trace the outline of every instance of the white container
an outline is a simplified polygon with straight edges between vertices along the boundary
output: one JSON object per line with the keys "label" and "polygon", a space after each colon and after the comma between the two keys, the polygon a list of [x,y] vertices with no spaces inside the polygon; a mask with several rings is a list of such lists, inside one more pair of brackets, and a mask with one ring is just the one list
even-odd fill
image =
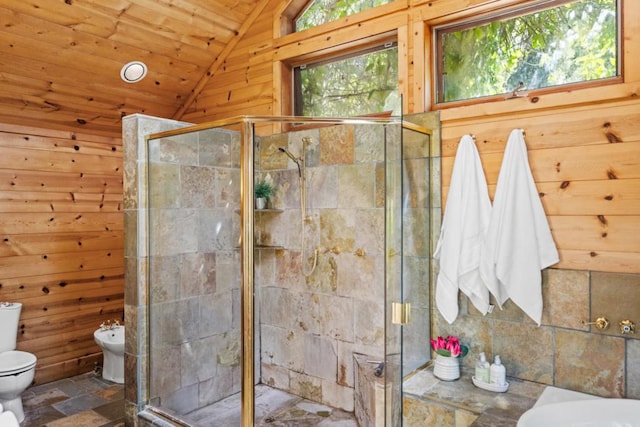
{"label": "white container", "polygon": [[495,385],[502,386],[506,384],[506,370],[504,366],[501,362],[500,356],[496,355],[494,359],[494,363],[490,367],[490,383]]}
{"label": "white container", "polygon": [[490,366],[486,359],[485,352],[480,352],[479,359],[476,363],[475,370],[475,378],[479,381],[486,383],[490,383]]}
{"label": "white container", "polygon": [[434,362],[434,367],[433,374],[438,378],[442,380],[449,381],[456,380],[460,378],[460,364],[458,358],[454,357],[449,357],[443,356],[438,354]]}

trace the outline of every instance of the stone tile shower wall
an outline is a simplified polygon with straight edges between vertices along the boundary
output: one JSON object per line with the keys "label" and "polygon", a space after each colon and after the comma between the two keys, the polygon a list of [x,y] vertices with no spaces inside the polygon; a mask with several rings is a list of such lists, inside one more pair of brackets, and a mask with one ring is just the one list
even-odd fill
{"label": "stone tile shower wall", "polygon": [[215,402],[240,390],[241,379],[239,297],[241,277],[240,254],[238,249],[240,184],[239,158],[240,134],[219,130],[210,130],[174,137],[149,141],[150,243],[149,265],[150,277],[151,371],[162,374],[150,376],[151,402],[158,406],[183,414]]}
{"label": "stone tile shower wall", "polygon": [[405,181],[403,199],[404,209],[403,244],[404,248],[403,271],[403,297],[411,303],[411,321],[403,327],[403,372],[405,376],[425,364],[430,356],[431,306],[430,298],[431,268],[431,255],[435,249],[434,230],[439,230],[441,222],[440,126],[439,111],[404,116],[405,120],[430,130],[431,134],[428,138],[415,132],[403,131],[403,151],[405,172],[404,177]]}
{"label": "stone tile shower wall", "polygon": [[138,414],[148,399],[148,391],[147,373],[149,364],[147,340],[148,268],[148,255],[145,243],[147,238],[146,229],[148,187],[146,178],[147,172],[147,154],[145,136],[150,134],[187,126],[185,123],[151,117],[139,114],[135,114],[123,118],[123,179],[123,188],[125,244],[125,322],[127,326],[125,341],[125,417],[127,425],[138,425]]}
{"label": "stone tile shower wall", "polygon": [[[384,136],[382,127],[361,127],[348,125],[264,137],[259,140],[259,171],[272,179],[277,190],[272,202],[273,208],[282,209],[283,213],[261,213],[255,218],[258,244],[280,246],[284,249],[258,251],[256,284],[259,288],[261,352],[261,376],[262,382],[313,400],[353,411],[353,352],[362,353],[378,359],[383,358],[384,332],[384,173]],[[311,217],[304,225],[304,247],[303,251],[299,177],[297,168],[277,147],[287,147],[296,156],[302,153],[302,137],[311,137],[305,153],[307,187],[307,215]],[[307,277],[302,273],[311,271],[314,250],[320,247],[316,270]],[[356,255],[358,249],[364,252],[363,256]]]}
{"label": "stone tile shower wall", "polygon": [[[465,343],[470,345],[470,353],[464,360],[465,365],[472,367],[481,350],[490,355],[499,354],[507,370],[507,375],[567,389],[608,397],[640,398],[640,337],[637,331],[634,335],[621,335],[616,324],[628,316],[622,312],[622,305],[635,306],[636,314],[631,320],[637,323],[640,319],[640,275],[569,270],[549,269],[543,272],[543,292],[544,310],[540,328],[509,300],[502,311],[497,307],[491,315],[483,316],[462,296],[460,300],[462,315],[451,326],[434,310],[434,335],[453,334],[460,335]],[[601,316],[607,317],[612,324],[607,331],[600,331],[594,326],[582,325],[581,320],[594,319]],[[604,292],[609,299],[603,297]]]}
{"label": "stone tile shower wall", "polygon": [[[230,157],[228,153],[239,153],[237,137],[227,133],[216,134],[218,150],[212,151],[209,143],[214,133],[201,132],[199,141],[187,136],[163,141],[147,153],[145,135],[183,127],[190,124],[140,115],[123,118],[124,161],[125,253],[125,318],[127,326],[125,345],[125,413],[127,425],[139,425],[138,414],[151,397],[154,404],[180,412],[217,400],[223,393],[228,394],[239,390],[239,317],[231,307],[238,307],[239,284],[238,223],[239,180],[238,159]],[[154,211],[151,235],[147,235],[147,199]],[[146,334],[150,330],[152,344],[150,357]],[[151,384],[147,380],[147,371],[151,368]],[[147,170],[154,176],[146,180]],[[148,254],[146,239],[151,241]],[[196,191],[193,186],[205,187]]]}
{"label": "stone tile shower wall", "polygon": [[[278,248],[261,250],[256,254],[256,283],[258,287],[261,349],[260,375],[263,382],[307,398],[351,411],[354,407],[354,354],[366,354],[372,360],[384,360],[385,236],[385,130],[382,126],[360,125],[344,125],[263,137],[258,140],[258,169],[262,177],[272,180],[277,188],[270,207],[283,211],[256,213],[257,244]],[[405,164],[420,196],[411,198],[409,216],[415,219],[411,232],[412,262],[407,262],[407,277],[418,276],[428,270],[428,221],[422,221],[428,213],[424,187],[428,186],[427,147],[412,153],[415,159],[407,160]],[[304,150],[308,218],[303,221],[300,209],[300,181],[297,167],[277,147],[287,147],[296,157],[303,153],[303,138],[309,138]],[[315,270],[311,275],[315,248],[320,248]],[[428,328],[428,314],[422,318]]]}

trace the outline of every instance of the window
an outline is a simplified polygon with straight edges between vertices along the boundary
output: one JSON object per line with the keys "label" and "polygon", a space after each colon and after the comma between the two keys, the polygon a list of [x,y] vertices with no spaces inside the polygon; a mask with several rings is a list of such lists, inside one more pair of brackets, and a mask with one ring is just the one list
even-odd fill
{"label": "window", "polygon": [[398,83],[398,54],[396,42],[387,44],[331,60],[295,67],[293,71],[294,79],[294,115],[323,117],[332,116],[356,116],[390,111],[399,107]]}
{"label": "window", "polygon": [[435,29],[437,68],[437,102],[449,102],[513,92],[522,82],[524,89],[534,89],[618,77],[620,68],[619,59],[618,1],[614,0],[556,1],[537,2],[535,6],[502,15]]}
{"label": "window", "polygon": [[303,9],[299,16],[294,19],[296,32],[326,23],[381,5],[391,2],[393,0],[354,0],[350,1],[338,0],[312,0],[305,9]]}

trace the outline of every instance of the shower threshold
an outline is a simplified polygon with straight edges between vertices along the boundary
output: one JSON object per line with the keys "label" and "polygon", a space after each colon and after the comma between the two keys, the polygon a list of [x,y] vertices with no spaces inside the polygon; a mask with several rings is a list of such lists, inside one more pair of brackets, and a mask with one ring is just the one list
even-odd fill
{"label": "shower threshold", "polygon": [[[289,393],[264,385],[256,385],[255,390],[255,426],[262,427],[302,427],[313,426],[354,427],[358,426],[353,413],[348,412],[311,401]],[[219,427],[240,426],[240,407],[241,397],[238,393],[227,398],[208,406],[201,408],[180,417],[190,425],[196,427]]]}

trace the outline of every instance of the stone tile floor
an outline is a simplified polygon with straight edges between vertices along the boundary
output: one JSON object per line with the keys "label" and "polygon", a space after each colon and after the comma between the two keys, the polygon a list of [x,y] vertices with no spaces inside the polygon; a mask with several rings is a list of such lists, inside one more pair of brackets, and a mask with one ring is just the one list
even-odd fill
{"label": "stone tile floor", "polygon": [[29,388],[22,394],[25,419],[20,427],[75,427],[79,426],[96,427],[124,427],[124,388],[122,384],[117,384],[106,380],[92,372],[69,378]]}
{"label": "stone tile floor", "polygon": [[[93,372],[29,388],[23,394],[23,404],[26,418],[20,427],[124,427],[124,386],[105,380]],[[358,427],[353,414],[323,405],[259,384],[256,388],[256,426],[265,427],[305,427],[309,426],[328,427]],[[240,404],[240,395],[236,394],[216,404],[203,408],[181,417],[192,426],[227,427],[240,424],[239,408]]]}
{"label": "stone tile floor", "polygon": [[[353,413],[344,411],[311,401],[265,385],[256,385],[255,390],[255,427],[358,427]],[[240,394],[235,394],[215,404],[199,409],[181,417],[191,426],[202,427],[227,427],[240,425]]]}

